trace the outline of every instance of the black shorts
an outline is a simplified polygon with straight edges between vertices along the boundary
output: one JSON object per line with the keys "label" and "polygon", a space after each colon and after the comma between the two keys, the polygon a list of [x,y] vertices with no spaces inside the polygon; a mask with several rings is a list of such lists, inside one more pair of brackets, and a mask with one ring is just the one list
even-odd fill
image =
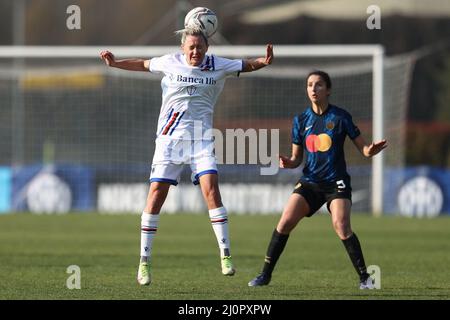
{"label": "black shorts", "polygon": [[322,207],[324,203],[327,203],[327,208],[329,212],[330,210],[329,206],[332,200],[342,198],[351,200],[351,191],[350,178],[348,178],[331,182],[321,183],[304,182],[299,180],[296,185],[293,192],[302,195],[308,203],[311,211],[307,214],[307,218],[311,216],[315,213]]}

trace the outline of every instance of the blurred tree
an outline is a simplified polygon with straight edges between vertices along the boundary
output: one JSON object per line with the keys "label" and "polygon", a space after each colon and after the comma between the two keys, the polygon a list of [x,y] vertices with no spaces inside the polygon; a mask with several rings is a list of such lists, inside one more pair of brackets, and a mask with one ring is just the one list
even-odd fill
{"label": "blurred tree", "polygon": [[411,86],[411,91],[410,104],[408,112],[408,118],[417,121],[427,121],[438,120],[436,117],[437,113],[439,96],[443,94],[445,89],[442,88],[442,80],[439,80],[439,76],[444,69],[445,56],[441,53],[439,54],[433,54],[422,58],[417,61],[413,75],[413,80]]}
{"label": "blurred tree", "polygon": [[441,123],[435,122],[421,123],[409,122],[407,129],[407,136],[406,141],[407,145],[406,152],[406,165],[410,166],[423,165],[429,165],[439,167],[450,167],[450,125],[446,125]]}
{"label": "blurred tree", "polygon": [[13,40],[12,29],[11,24],[12,26],[12,2],[10,1],[0,1],[0,45],[8,45],[12,44]]}
{"label": "blurred tree", "polygon": [[[231,44],[263,44],[269,42],[276,44],[354,44],[380,43],[385,47],[387,55],[405,53],[430,44],[441,42],[445,40],[449,42],[450,18],[445,16],[437,17],[426,17],[398,15],[382,16],[381,30],[367,30],[364,14],[359,19],[345,20],[299,16],[281,23],[254,25],[245,24],[239,19],[244,11],[251,11],[263,5],[288,2],[284,0],[235,0],[231,1],[209,0],[169,0],[163,1],[147,0],[25,0],[26,4],[26,45],[176,45],[179,40],[174,36],[174,32],[179,26],[179,17],[180,9],[187,4],[193,6],[207,6],[216,11],[220,22],[219,30]],[[416,121],[431,121],[450,122],[450,59],[449,46],[446,51],[442,51],[419,60],[416,66],[411,86],[409,119]],[[448,137],[436,139],[434,134],[427,136],[412,132],[408,141],[414,141],[410,155],[411,163],[425,163],[429,160],[437,164],[449,164]],[[13,43],[12,21],[14,0],[0,0],[0,44],[9,45]],[[81,30],[68,30],[66,26],[67,7],[74,4],[81,8]],[[431,152],[424,149],[433,151],[433,156],[440,159],[431,160]],[[447,131],[440,131],[441,135],[449,135]],[[437,1],[430,1],[430,5],[436,5]]]}
{"label": "blurred tree", "polygon": [[443,59],[443,65],[442,69],[437,71],[437,85],[438,83],[437,92],[437,98],[436,119],[437,119],[450,125],[450,52],[448,52]]}
{"label": "blurred tree", "polygon": [[[27,45],[100,45],[104,44],[113,45],[130,45],[148,29],[154,25],[168,12],[173,11],[174,0],[161,1],[135,0],[131,1],[117,0],[99,1],[81,0],[34,0],[28,3],[27,14]],[[66,20],[69,16],[66,12],[67,7],[74,4],[79,6],[81,10],[81,30],[68,30],[66,26]],[[173,21],[172,26],[164,29],[159,34],[154,44],[174,44],[175,21]]]}

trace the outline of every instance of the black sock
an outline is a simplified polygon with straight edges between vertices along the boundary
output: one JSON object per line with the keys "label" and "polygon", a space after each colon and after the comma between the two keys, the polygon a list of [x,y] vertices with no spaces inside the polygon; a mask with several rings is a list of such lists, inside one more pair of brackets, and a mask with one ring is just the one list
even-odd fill
{"label": "black sock", "polygon": [[272,237],[268,247],[265,259],[264,267],[262,272],[268,275],[271,275],[276,264],[278,259],[280,256],[287,242],[289,235],[285,235],[281,234],[275,229],[272,235]]}
{"label": "black sock", "polygon": [[359,276],[361,281],[365,281],[369,276],[366,267],[360,243],[355,233],[353,233],[350,237],[342,241],[346,249],[355,269]]}

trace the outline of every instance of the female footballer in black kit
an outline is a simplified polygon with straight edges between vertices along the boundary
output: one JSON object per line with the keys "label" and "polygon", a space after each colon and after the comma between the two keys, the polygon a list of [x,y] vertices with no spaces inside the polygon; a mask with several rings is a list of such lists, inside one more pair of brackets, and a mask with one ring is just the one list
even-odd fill
{"label": "female footballer in black kit", "polygon": [[292,194],[274,231],[268,247],[262,272],[247,284],[251,286],[260,286],[269,284],[275,265],[287,242],[290,233],[302,218],[312,216],[325,202],[331,215],[333,226],[337,234],[342,241],[359,276],[360,289],[373,289],[374,285],[367,271],[359,240],[351,228],[350,220],[351,202],[351,192],[350,177],[347,172],[343,148],[346,135],[350,138],[361,153],[366,157],[372,157],[388,146],[386,140],[367,144],[347,111],[329,103],[329,96],[331,92],[331,80],[328,74],[322,71],[313,71],[306,78],[307,93],[312,105],[301,114],[294,117],[292,132],[292,153],[291,157],[280,156],[280,168],[295,168],[300,165],[305,154],[305,163],[302,176],[296,185]]}

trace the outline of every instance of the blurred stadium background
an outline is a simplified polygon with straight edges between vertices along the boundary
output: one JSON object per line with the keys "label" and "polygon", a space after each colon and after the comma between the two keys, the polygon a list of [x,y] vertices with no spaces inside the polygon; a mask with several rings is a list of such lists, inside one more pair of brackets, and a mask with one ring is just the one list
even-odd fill
{"label": "blurred stadium background", "polygon": [[[373,70],[372,56],[301,56],[307,46],[340,45],[370,45],[383,48],[382,127],[390,147],[384,151],[382,176],[382,214],[408,217],[437,217],[434,223],[426,222],[426,237],[435,236],[431,246],[416,246],[417,258],[439,246],[444,253],[449,239],[442,221],[450,213],[450,2],[445,0],[126,0],[88,1],[88,0],[0,0],[0,253],[5,258],[2,267],[14,274],[13,266],[23,264],[20,256],[34,253],[26,249],[26,242],[54,235],[62,247],[49,246],[39,252],[38,265],[45,266],[47,255],[64,255],[63,248],[81,242],[78,256],[85,263],[83,252],[88,252],[89,244],[53,233],[60,228],[74,228],[87,236],[94,226],[91,222],[112,224],[111,236],[121,228],[137,228],[125,236],[135,235],[126,254],[138,247],[137,217],[98,217],[95,214],[141,214],[146,194],[161,99],[160,76],[108,69],[96,55],[100,50],[114,47],[150,54],[141,57],[150,58],[152,53],[176,49],[179,41],[172,32],[180,28],[185,13],[197,5],[214,9],[219,19],[219,32],[213,36],[210,48],[235,48],[238,56],[249,56],[244,46],[274,43],[275,64],[255,74],[241,75],[240,79],[228,79],[215,111],[214,126],[224,133],[226,129],[279,130],[280,154],[290,154],[290,128],[293,115],[303,111],[307,103],[304,77],[313,67],[328,70],[333,81],[332,103],[346,107],[369,141],[373,133]],[[222,197],[231,214],[279,214],[301,172],[301,169],[280,171],[277,175],[260,176],[261,158],[258,163],[219,165]],[[347,165],[352,176],[355,214],[374,212],[372,162],[364,159],[349,142],[346,144]],[[163,209],[166,213],[207,213],[198,189],[190,185],[190,173],[186,169],[180,185],[172,190]],[[389,226],[405,227],[409,246],[423,238],[414,232],[421,230],[420,223],[399,220],[374,223],[372,218],[362,216],[357,219],[376,244],[378,239],[389,240],[392,233],[382,233]],[[249,227],[253,232],[260,227],[268,235],[277,216],[260,217],[260,225],[247,216],[238,217],[235,242],[244,244]],[[85,221],[24,219],[15,213],[31,212],[35,214],[90,213]],[[247,277],[266,246],[254,245],[240,266]],[[66,11],[70,5],[78,5],[81,10],[81,29],[68,30],[66,23],[70,15]],[[366,23],[370,4],[381,8],[381,29],[368,30]],[[49,290],[52,285],[43,286],[30,296],[18,291],[27,286],[24,281],[16,291],[10,288],[0,298],[39,298],[39,290]],[[392,281],[404,289],[408,274],[392,263]],[[431,281],[445,293],[435,291],[437,298],[448,298],[448,279],[444,277]],[[277,56],[277,46],[299,46],[299,55]],[[448,257],[437,253],[433,265],[448,265]],[[88,298],[109,296],[104,292],[90,292]],[[389,263],[388,249],[377,259]],[[163,288],[160,298],[184,298],[185,296],[165,295]],[[247,160],[252,156],[252,142],[247,145]],[[369,254],[377,258],[377,248],[369,248]],[[113,254],[119,249],[112,245],[107,252]],[[428,297],[430,292],[422,292],[416,298]],[[428,285],[426,283],[415,283],[415,289]],[[169,255],[184,255],[175,249]],[[63,259],[60,264],[66,266],[71,261]],[[64,57],[61,52],[78,52]],[[393,249],[403,253],[405,246]],[[285,298],[303,298],[297,294]],[[325,229],[326,219],[319,219]],[[127,257],[131,265],[135,256]],[[327,297],[325,293],[312,297]],[[233,290],[228,297],[236,297]]]}
{"label": "blurred stadium background", "polygon": [[[382,177],[383,202],[376,211],[411,216],[436,215],[449,212],[450,116],[448,105],[450,77],[449,41],[450,13],[448,2],[433,1],[431,6],[418,1],[406,1],[394,5],[392,1],[380,1],[381,29],[369,30],[366,25],[368,4],[360,1],[201,1],[134,1],[131,7],[128,2],[116,0],[103,4],[91,1],[1,1],[0,95],[2,102],[0,156],[0,212],[65,212],[74,211],[127,212],[140,213],[148,189],[145,183],[153,152],[153,141],[160,104],[159,76],[106,69],[96,55],[96,51],[114,46],[140,46],[142,55],[149,58],[156,49],[168,44],[167,52],[174,50],[179,41],[172,32],[180,27],[185,11],[200,4],[214,8],[220,20],[219,33],[212,38],[211,52],[217,46],[259,45],[269,42],[279,45],[377,44],[384,48],[383,115],[383,131],[390,144],[383,157],[384,171],[372,171],[372,164],[361,157],[352,145],[347,144],[347,160],[353,179],[355,211],[374,212],[372,178]],[[306,57],[300,56],[279,57],[270,70],[229,80],[216,108],[215,127],[225,133],[225,129],[280,129],[280,154],[290,153],[290,120],[305,107],[304,77],[313,67],[328,70],[334,79],[333,102],[349,109],[368,140],[373,138],[373,69],[371,57]],[[220,169],[223,197],[232,213],[279,213],[288,194],[300,171],[281,170],[276,176],[260,176],[260,163],[249,163],[249,154],[245,164],[222,165]],[[189,174],[187,169],[182,185],[176,188],[164,209],[168,212],[198,212],[204,210],[199,191],[189,185]],[[92,46],[90,53],[81,50],[62,58],[50,47],[38,58],[34,58],[40,51],[33,46]],[[69,30],[65,24],[70,15],[65,9],[74,3],[80,7],[81,29]],[[245,49],[235,48],[237,56],[247,56]],[[7,45],[28,46],[17,51]],[[252,152],[252,146],[247,144],[247,153]]]}

